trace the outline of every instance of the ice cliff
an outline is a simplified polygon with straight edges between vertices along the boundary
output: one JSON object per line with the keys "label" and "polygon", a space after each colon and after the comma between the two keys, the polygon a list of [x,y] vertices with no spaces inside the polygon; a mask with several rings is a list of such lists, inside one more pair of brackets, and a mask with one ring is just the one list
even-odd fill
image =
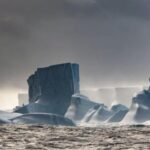
{"label": "ice cliff", "polygon": [[32,75],[28,78],[29,92],[29,105],[24,106],[17,110],[16,111],[16,112],[23,113],[42,112],[63,115],[65,114],[71,102],[71,98],[73,94],[78,93],[80,92],[79,83],[79,65],[77,64],[66,63],[64,64],[59,64],[44,68],[40,68]]}

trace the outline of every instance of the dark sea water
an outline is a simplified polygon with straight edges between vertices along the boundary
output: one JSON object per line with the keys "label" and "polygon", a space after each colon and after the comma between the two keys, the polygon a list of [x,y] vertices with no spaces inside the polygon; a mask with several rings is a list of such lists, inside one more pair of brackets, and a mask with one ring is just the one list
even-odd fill
{"label": "dark sea water", "polygon": [[89,127],[58,127],[43,125],[0,125],[0,149],[5,150],[22,150],[26,149],[33,150],[57,150],[61,149],[76,150],[108,150],[112,149],[117,150],[124,149],[124,150],[128,149],[133,150],[141,150],[150,149],[150,126],[141,125],[123,126],[113,126]]}

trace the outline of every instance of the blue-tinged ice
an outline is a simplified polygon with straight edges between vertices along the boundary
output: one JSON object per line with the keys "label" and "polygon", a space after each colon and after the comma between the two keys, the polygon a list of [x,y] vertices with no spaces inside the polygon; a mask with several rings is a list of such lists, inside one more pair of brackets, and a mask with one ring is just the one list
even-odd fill
{"label": "blue-tinged ice", "polygon": [[39,68],[34,74],[30,76],[28,80],[29,90],[29,105],[27,105],[23,107],[16,110],[16,112],[25,113],[41,112],[58,114],[63,116],[66,112],[71,103],[71,98],[73,94],[78,93],[80,92],[79,81],[79,65],[77,64],[66,63],[64,64],[59,64],[44,68]]}
{"label": "blue-tinged ice", "polygon": [[75,126],[75,124],[69,119],[59,115],[47,113],[33,113],[29,114],[25,114],[15,118],[11,119],[12,123],[21,124],[46,124],[50,125],[63,126]]}

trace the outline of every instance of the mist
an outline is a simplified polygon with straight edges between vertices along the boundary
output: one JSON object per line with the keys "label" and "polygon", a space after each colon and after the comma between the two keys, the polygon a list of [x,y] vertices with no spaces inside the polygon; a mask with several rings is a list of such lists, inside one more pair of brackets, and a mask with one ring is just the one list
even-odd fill
{"label": "mist", "polygon": [[[22,0],[15,0],[11,1],[7,0],[0,0],[0,83],[1,93],[17,90],[20,91],[27,91],[27,86],[26,79],[39,67],[43,67],[58,63],[69,62],[75,62],[80,64],[81,84],[82,89],[87,89],[103,87],[136,86],[146,85],[148,82],[150,66],[149,63],[150,49],[150,1],[148,0],[99,0],[53,0],[32,0],[28,1]],[[6,99],[4,97],[1,100],[2,104]],[[9,99],[12,102],[17,100]]]}

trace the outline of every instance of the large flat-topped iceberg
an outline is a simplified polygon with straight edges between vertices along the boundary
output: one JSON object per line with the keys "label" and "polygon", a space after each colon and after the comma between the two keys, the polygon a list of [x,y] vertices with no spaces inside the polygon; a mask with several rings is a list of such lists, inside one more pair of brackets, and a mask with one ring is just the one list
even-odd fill
{"label": "large flat-topped iceberg", "polygon": [[67,95],[68,92],[68,94],[72,96],[72,94],[80,92],[79,91],[79,65],[77,64],[66,63],[64,64],[60,64],[38,69],[37,70],[34,74],[30,76],[28,80],[29,90],[29,102],[34,102],[38,100],[41,100],[50,101],[50,99],[57,99],[60,97],[68,96],[63,94],[64,90]]}
{"label": "large flat-topped iceberg", "polygon": [[[26,107],[24,108],[19,108],[21,109],[16,112],[27,113],[35,112],[39,112],[40,105],[44,108],[43,106],[44,104],[46,109],[47,107],[48,109],[49,110],[45,109],[45,111],[42,110],[42,112],[52,113],[56,114],[63,115],[65,114],[71,102],[71,98],[74,93],[79,93],[80,90],[79,85],[79,64],[66,63],[64,64],[60,64],[51,66],[44,68],[39,68],[34,74],[30,76],[28,80],[29,90],[29,105],[23,107]],[[33,107],[32,106],[33,110],[31,109],[30,105],[35,105],[33,104],[37,103],[39,107]],[[38,110],[35,109],[38,108]],[[26,110],[26,112],[23,111]]]}

